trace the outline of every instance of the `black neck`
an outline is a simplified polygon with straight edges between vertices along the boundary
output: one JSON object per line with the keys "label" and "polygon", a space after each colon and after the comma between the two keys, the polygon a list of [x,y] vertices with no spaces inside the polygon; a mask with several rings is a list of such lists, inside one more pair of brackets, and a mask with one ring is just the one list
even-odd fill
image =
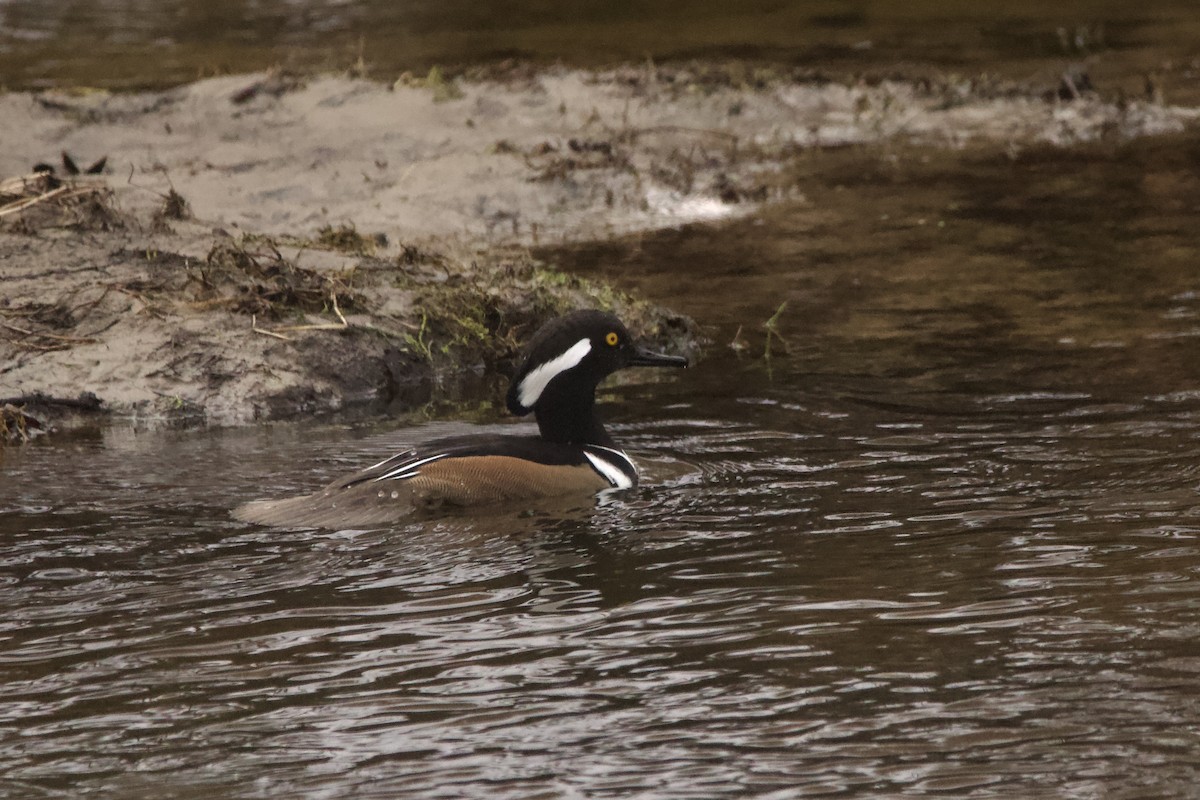
{"label": "black neck", "polygon": [[542,438],[549,441],[579,444],[594,444],[616,448],[616,444],[606,431],[595,410],[595,385],[584,387],[578,385],[558,386],[551,384],[540,399],[534,411]]}

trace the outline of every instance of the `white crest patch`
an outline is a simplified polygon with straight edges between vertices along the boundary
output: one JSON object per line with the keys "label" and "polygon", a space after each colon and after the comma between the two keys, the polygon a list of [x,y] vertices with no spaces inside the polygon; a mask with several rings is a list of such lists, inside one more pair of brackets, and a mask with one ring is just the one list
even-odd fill
{"label": "white crest patch", "polygon": [[[617,465],[607,460],[599,454],[595,454],[585,448],[584,455],[596,470],[617,489],[627,489],[633,487],[633,482],[627,473]],[[637,470],[633,463],[623,452],[596,445],[587,446],[611,453],[620,458],[633,469],[635,475]]]}
{"label": "white crest patch", "polygon": [[591,340],[585,337],[576,343],[562,354],[530,371],[521,381],[518,392],[518,398],[523,408],[532,408],[537,402],[546,387],[554,377],[579,364],[591,350]]}

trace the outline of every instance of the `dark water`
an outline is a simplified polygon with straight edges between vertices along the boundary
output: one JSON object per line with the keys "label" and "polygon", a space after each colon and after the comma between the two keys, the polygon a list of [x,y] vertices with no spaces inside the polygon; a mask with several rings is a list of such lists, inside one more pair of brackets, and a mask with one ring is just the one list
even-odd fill
{"label": "dark water", "polygon": [[[1200,773],[1200,409],[1200,142],[1191,137],[1085,151],[925,160],[915,152],[821,154],[806,182],[807,200],[728,227],[667,233],[616,246],[556,254],[560,264],[634,284],[698,316],[715,339],[707,358],[688,372],[613,387],[607,397],[617,436],[642,459],[647,483],[634,492],[545,512],[506,510],[368,532],[269,531],[229,521],[228,508],[251,497],[313,487],[407,442],[471,425],[313,424],[244,431],[150,432],[124,429],[5,450],[0,468],[0,795],[15,797],[706,797],[1194,797]],[[769,360],[761,324],[786,300]]]}
{"label": "dark water", "polygon": [[358,0],[0,0],[0,87],[27,88],[59,84],[123,88],[173,85],[209,75],[279,66],[301,70],[362,68],[389,82],[402,70],[424,71],[436,63],[454,69],[509,58],[584,66],[700,57],[764,59],[811,69],[886,74],[925,66],[970,75],[986,73],[1023,81],[1054,81],[1068,61],[1085,62],[1100,90],[1141,94],[1146,73],[1183,71],[1164,82],[1168,99],[1199,96],[1188,66],[1200,57],[1200,20],[1194,0],[1163,0],[1139,4],[1118,0],[1008,0],[908,0],[809,0],[805,2],[684,0],[654,3],[535,0],[478,3],[465,0]]}

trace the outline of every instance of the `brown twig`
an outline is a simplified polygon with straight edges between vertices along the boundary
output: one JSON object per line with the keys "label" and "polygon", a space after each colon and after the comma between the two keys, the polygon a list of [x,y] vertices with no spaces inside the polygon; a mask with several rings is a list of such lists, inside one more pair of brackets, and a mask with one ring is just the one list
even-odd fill
{"label": "brown twig", "polygon": [[251,328],[252,332],[270,336],[286,341],[291,341],[291,337],[269,330],[258,327],[256,323],[256,315],[252,315],[252,324]]}
{"label": "brown twig", "polygon": [[336,292],[332,292],[331,296],[333,308],[339,319],[340,323],[318,323],[277,327],[273,329],[259,328],[256,323],[256,316],[252,315],[252,331],[290,341],[291,339],[283,333],[330,330],[346,330],[351,326],[342,313],[338,304]]}
{"label": "brown twig", "polygon": [[96,343],[97,339],[61,335],[44,332],[37,332],[24,329],[6,322],[0,321],[0,326],[4,327],[26,336],[33,336],[51,339],[70,344],[87,344]]}
{"label": "brown twig", "polygon": [[66,194],[71,188],[64,185],[43,193],[34,197],[14,202],[0,208],[0,217],[6,216],[20,212],[35,205]]}
{"label": "brown twig", "polygon": [[37,172],[0,180],[0,195],[24,196],[30,192],[32,186],[42,186],[36,191],[42,191],[51,184],[50,173],[42,172]]}
{"label": "brown twig", "polygon": [[331,292],[331,296],[333,308],[339,319],[341,322],[343,328],[348,328],[349,324],[339,308],[336,291]]}
{"label": "brown twig", "polygon": [[0,325],[13,331],[29,336],[35,335],[33,331],[26,330],[19,327],[6,322],[0,321]]}

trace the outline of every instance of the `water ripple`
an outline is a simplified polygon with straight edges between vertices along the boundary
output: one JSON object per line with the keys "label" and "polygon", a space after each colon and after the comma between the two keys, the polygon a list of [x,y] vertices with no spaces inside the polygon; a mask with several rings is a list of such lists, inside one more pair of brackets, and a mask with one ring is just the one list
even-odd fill
{"label": "water ripple", "polygon": [[[369,531],[268,531],[229,522],[227,508],[259,490],[229,486],[270,471],[265,451],[298,469],[277,484],[301,489],[397,443],[396,435],[338,428],[196,435],[160,434],[156,448],[119,439],[90,448],[87,468],[54,447],[21,451],[6,472],[0,575],[8,612],[0,624],[0,754],[7,788],[25,797],[71,797],[83,792],[392,797],[677,796],[946,794],[977,797],[1087,793],[1126,779],[1129,758],[1150,756],[1173,775],[1184,774],[1200,703],[1189,688],[1200,668],[1190,649],[1200,630],[1194,599],[1200,575],[1200,506],[1195,493],[1200,453],[1186,421],[1138,418],[1143,410],[1107,408],[1077,415],[1079,397],[1011,397],[999,405],[1035,404],[1035,413],[986,421],[945,413],[903,421],[882,410],[877,423],[852,431],[843,418],[777,404],[776,414],[799,415],[804,428],[725,426],[682,414],[655,426],[620,425],[643,465],[645,484],[636,491],[549,513],[487,512]],[[348,437],[352,443],[331,462],[322,457],[323,443]],[[141,474],[162,489],[130,496]]]}

